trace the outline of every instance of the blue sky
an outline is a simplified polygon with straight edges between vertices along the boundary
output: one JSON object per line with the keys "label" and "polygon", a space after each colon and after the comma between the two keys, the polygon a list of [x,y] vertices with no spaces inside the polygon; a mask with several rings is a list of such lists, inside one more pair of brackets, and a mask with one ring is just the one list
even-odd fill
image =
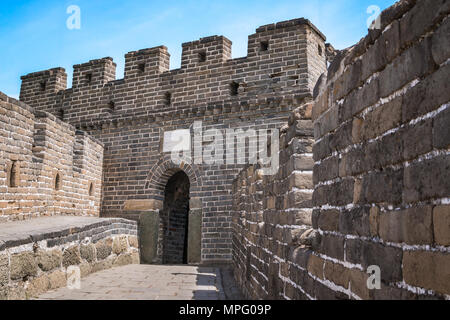
{"label": "blue sky", "polygon": [[[225,36],[233,41],[233,58],[246,56],[248,35],[254,33],[257,27],[265,24],[302,17],[310,19],[327,37],[327,41],[339,49],[353,45],[367,34],[367,19],[372,15],[366,12],[369,6],[376,5],[382,10],[393,4],[395,0],[222,0],[168,0],[164,1],[146,0],[70,0],[37,0],[33,1],[1,0],[0,16],[0,91],[17,98],[20,90],[20,76],[28,73],[56,67],[63,67],[67,70],[69,86],[71,87],[72,65],[107,56],[113,57],[118,66],[117,71],[117,78],[123,78],[124,54],[130,51],[162,45],[167,46],[171,55],[171,69],[179,68],[181,59],[181,43],[216,34]],[[78,5],[81,10],[81,30],[69,30],[66,26],[66,22],[70,15],[66,11],[70,5]]]}

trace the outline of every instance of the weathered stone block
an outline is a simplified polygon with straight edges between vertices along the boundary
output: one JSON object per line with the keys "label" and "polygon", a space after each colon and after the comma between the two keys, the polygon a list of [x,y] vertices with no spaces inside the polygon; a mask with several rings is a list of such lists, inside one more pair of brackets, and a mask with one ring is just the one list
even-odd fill
{"label": "weathered stone block", "polygon": [[354,180],[350,178],[335,183],[331,185],[324,185],[315,188],[313,195],[313,203],[315,206],[319,206],[327,204],[337,206],[341,206],[346,205],[353,202]]}
{"label": "weathered stone block", "polygon": [[95,249],[95,245],[91,244],[86,244],[88,245],[81,245],[80,248],[80,252],[81,258],[91,263],[94,261],[95,261],[96,256]]}
{"label": "weathered stone block", "polygon": [[[289,193],[288,198],[288,204],[289,208],[307,208],[311,207],[311,205],[312,193],[308,191],[298,190],[294,190]],[[274,204],[273,206],[269,206],[267,207],[268,209],[273,208],[275,208]]]}
{"label": "weathered stone block", "polygon": [[10,260],[11,258],[10,265],[10,278],[13,280],[18,280],[30,276],[36,276],[38,271],[38,266],[33,253],[31,252],[20,253],[11,255]]}
{"label": "weathered stone block", "polygon": [[321,239],[320,250],[319,252],[330,257],[340,260],[344,260],[344,238],[339,236],[329,235],[323,235]]}
{"label": "weathered stone block", "polygon": [[450,46],[450,19],[447,17],[442,23],[440,27],[436,30],[432,38],[432,53],[435,63],[439,65],[445,62],[450,56],[450,52],[448,49]]}
{"label": "weathered stone block", "polygon": [[433,218],[434,236],[435,244],[443,246],[450,246],[450,206],[436,206],[433,210]]}
{"label": "weathered stone block", "polygon": [[302,155],[298,156],[294,156],[291,161],[293,161],[293,164],[292,171],[298,170],[305,171],[311,171],[313,170],[314,162],[312,157],[310,156],[305,155]]}
{"label": "weathered stone block", "polygon": [[447,253],[420,251],[405,251],[403,259],[403,269],[404,279],[406,283],[414,286],[436,291],[437,292],[443,294],[449,294],[450,292],[450,272],[450,255]]}
{"label": "weathered stone block", "polygon": [[351,287],[352,292],[362,299],[366,300],[370,299],[370,292],[367,285],[367,281],[369,276],[368,274],[360,270],[356,269],[352,269],[350,270],[349,271],[349,276]]}
{"label": "weathered stone block", "polygon": [[125,254],[122,254],[115,259],[113,265],[114,266],[121,266],[128,265],[133,263],[132,255],[129,253]]}
{"label": "weathered stone block", "polygon": [[340,212],[337,210],[314,210],[316,217],[317,224],[313,227],[326,231],[338,231],[339,229],[339,220]]}
{"label": "weathered stone block", "polygon": [[119,255],[123,253],[127,252],[128,248],[128,244],[127,237],[125,236],[121,236],[119,237],[115,237],[113,241],[112,249],[114,254]]}
{"label": "weathered stone block", "polygon": [[48,275],[49,285],[49,290],[51,290],[61,288],[66,286],[67,285],[67,281],[66,274],[62,271],[58,271],[60,270],[52,272]]}
{"label": "weathered stone block", "polygon": [[433,122],[433,145],[435,148],[444,149],[449,147],[450,143],[450,106],[447,106],[447,108],[436,116]]}
{"label": "weathered stone block", "polygon": [[296,172],[290,176],[289,181],[289,187],[290,189],[294,188],[303,189],[313,189],[314,185],[312,179],[312,174],[310,173]]}
{"label": "weathered stone block", "polygon": [[132,252],[131,255],[131,264],[140,264],[140,256],[138,251],[134,252]]}
{"label": "weathered stone block", "polygon": [[293,249],[290,260],[294,262],[297,265],[304,269],[306,269],[308,265],[308,262],[310,257],[313,252],[310,250],[311,249],[298,247],[298,248]]}
{"label": "weathered stone block", "polygon": [[317,140],[326,134],[330,132],[335,130],[338,127],[339,123],[339,108],[336,104],[327,110],[314,124],[314,138]]}
{"label": "weathered stone block", "polygon": [[314,168],[314,184],[325,181],[336,179],[339,175],[339,157],[330,157],[330,158],[323,160],[320,165],[316,165]]}
{"label": "weathered stone block", "polygon": [[362,201],[366,203],[386,203],[398,204],[402,202],[403,176],[403,169],[397,170],[388,169],[382,172],[376,172],[368,174],[363,177],[362,188]]}
{"label": "weathered stone block", "polygon": [[113,267],[114,259],[115,258],[110,258],[100,261],[96,262],[92,265],[91,272],[93,273],[104,270],[109,269]]}
{"label": "weathered stone block", "polygon": [[50,282],[47,275],[42,275],[41,277],[35,278],[30,281],[26,290],[26,294],[27,298],[32,298],[37,297],[42,294],[48,291],[48,290],[50,286]]}
{"label": "weathered stone block", "polygon": [[412,245],[422,245],[426,244],[431,245],[433,241],[432,206],[426,206],[424,207],[415,207],[404,210],[380,214],[379,234],[382,239],[389,242],[406,243]]}
{"label": "weathered stone block", "polygon": [[285,213],[287,217],[287,224],[306,225],[310,226],[311,224],[312,226],[312,214],[310,210],[308,209],[295,209],[294,219],[290,219],[292,218],[292,212],[285,212]]}
{"label": "weathered stone block", "polygon": [[402,277],[402,249],[381,245],[383,244],[354,239],[346,240],[346,261],[356,264],[360,264],[365,268],[372,265],[376,265],[380,267],[381,271],[381,279],[388,282],[401,281]]}
{"label": "weathered stone block", "polygon": [[380,106],[367,114],[361,128],[361,139],[364,140],[374,139],[389,130],[395,128],[401,124],[402,120],[402,96],[400,96],[387,103]]}
{"label": "weathered stone block", "polygon": [[370,208],[368,207],[357,207],[357,208],[349,210],[342,212],[339,216],[339,229],[340,233],[347,234],[362,236],[370,236],[370,220],[369,222]]}
{"label": "weathered stone block", "polygon": [[411,127],[407,127],[403,132],[404,136],[403,141],[404,160],[410,160],[415,158],[420,155],[425,154],[429,152],[433,149],[433,123],[431,119],[420,122]]}
{"label": "weathered stone block", "polygon": [[407,122],[420,116],[436,109],[450,100],[450,82],[448,81],[448,75],[450,72],[450,64],[446,64],[437,70],[405,93],[403,100],[402,114],[403,122]]}
{"label": "weathered stone block", "polygon": [[107,258],[112,252],[112,239],[106,239],[108,240],[103,240],[96,243],[97,260],[103,260]]}
{"label": "weathered stone block", "polygon": [[423,1],[417,1],[416,5],[404,15],[406,16],[400,20],[401,46],[403,46],[413,41],[422,35],[435,23],[444,15],[449,11],[450,4],[446,1],[421,0]]}
{"label": "weathered stone block", "polygon": [[50,251],[39,250],[37,253],[36,257],[38,265],[41,270],[45,272],[61,267],[62,261],[62,255],[61,250],[58,249]]}
{"label": "weathered stone block", "polygon": [[124,207],[124,211],[136,211],[141,212],[146,211],[161,210],[163,207],[163,202],[158,200],[129,200],[125,202]]}
{"label": "weathered stone block", "polygon": [[9,281],[9,260],[8,255],[4,254],[0,255],[0,287],[8,285]]}
{"label": "weathered stone block", "polygon": [[405,168],[404,173],[403,203],[409,203],[424,200],[432,198],[436,198],[448,196],[450,188],[450,180],[443,172],[450,172],[450,157],[445,155],[430,159],[415,163]]}
{"label": "weathered stone block", "polygon": [[87,276],[92,273],[92,268],[91,264],[87,263],[83,263],[79,266],[80,268],[81,277],[83,278]]}
{"label": "weathered stone block", "polygon": [[128,236],[128,242],[130,246],[131,247],[135,248],[139,248],[138,244],[138,240],[137,236]]}
{"label": "weathered stone block", "polygon": [[357,146],[348,152],[342,155],[342,156],[339,160],[339,176],[342,177],[353,176],[358,175],[366,171],[367,166],[367,162],[365,160],[366,154],[366,150],[361,146]]}
{"label": "weathered stone block", "polygon": [[[343,104],[340,109],[340,120],[345,121],[351,118],[355,115],[359,113],[363,110],[370,106],[374,105],[380,98],[379,79],[375,77],[370,83],[366,84],[360,89],[352,91],[346,98]],[[348,124],[352,125],[351,120]]]}
{"label": "weathered stone block", "polygon": [[64,267],[70,267],[68,266],[78,265],[82,262],[80,253],[80,249],[77,245],[71,247],[64,250],[63,255],[63,260],[62,262]]}
{"label": "weathered stone block", "polygon": [[431,43],[430,38],[425,38],[424,40],[410,48],[409,48],[398,57],[381,72],[379,80],[381,97],[386,97],[399,89],[409,82],[418,77],[422,76],[431,70],[434,65],[431,55]]}
{"label": "weathered stone block", "polygon": [[8,288],[7,289],[7,300],[25,300],[26,298],[26,291],[24,285],[24,283],[18,282],[19,283],[15,283]]}
{"label": "weathered stone block", "polygon": [[319,278],[322,279],[324,278],[323,271],[325,261],[321,258],[315,255],[312,255],[309,257],[307,269],[310,273]]}
{"label": "weathered stone block", "polygon": [[348,289],[350,280],[350,274],[349,269],[340,264],[329,262],[331,261],[327,261],[325,262],[324,273],[325,279],[326,279],[344,288]]}
{"label": "weathered stone block", "polygon": [[324,136],[321,141],[316,142],[313,146],[313,156],[315,161],[318,161],[330,155],[332,151],[330,145],[330,136]]}
{"label": "weathered stone block", "polygon": [[376,237],[379,235],[379,221],[380,211],[379,207],[378,207],[374,206],[376,207],[371,207],[370,210],[369,216],[370,232],[371,236]]}

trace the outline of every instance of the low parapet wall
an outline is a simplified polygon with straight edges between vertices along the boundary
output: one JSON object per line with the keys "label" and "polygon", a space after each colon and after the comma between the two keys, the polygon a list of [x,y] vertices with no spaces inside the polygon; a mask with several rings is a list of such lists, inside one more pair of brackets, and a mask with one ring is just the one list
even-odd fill
{"label": "low parapet wall", "polygon": [[69,277],[74,277],[73,270],[79,270],[82,278],[92,273],[117,266],[139,263],[139,255],[137,233],[137,222],[121,219],[104,219],[84,217],[51,217],[19,222],[0,224],[0,299],[7,299],[12,300],[33,298],[47,291],[67,286]]}
{"label": "low parapet wall", "polygon": [[103,156],[103,144],[93,138],[58,119],[53,115],[43,112],[36,111],[27,105],[6,96],[0,93],[0,223],[10,221],[27,219],[37,217],[57,215],[99,216],[102,184]]}

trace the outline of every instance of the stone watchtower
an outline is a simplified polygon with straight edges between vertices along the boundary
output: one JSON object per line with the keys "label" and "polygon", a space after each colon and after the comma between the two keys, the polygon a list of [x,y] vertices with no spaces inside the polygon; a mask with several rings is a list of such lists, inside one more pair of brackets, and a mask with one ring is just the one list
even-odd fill
{"label": "stone watchtower", "polygon": [[[48,111],[79,129],[86,131],[105,145],[101,216],[119,216],[140,221],[141,258],[144,263],[193,263],[230,262],[232,257],[232,182],[252,157],[250,148],[236,149],[231,161],[225,156],[229,151],[225,142],[226,130],[239,130],[248,133],[246,147],[259,131],[279,129],[286,124],[293,109],[311,98],[313,89],[320,75],[327,69],[325,38],[307,19],[296,19],[260,27],[249,37],[247,57],[231,59],[232,42],[223,36],[214,36],[183,44],[181,69],[170,70],[170,56],[165,46],[126,53],[125,58],[125,74],[123,79],[116,80],[115,65],[111,58],[103,58],[74,66],[73,87],[66,89],[67,77],[64,69],[58,68],[23,76],[20,100],[40,111]],[[209,143],[217,139],[227,152],[222,155],[215,150],[215,161],[174,163],[166,149],[168,133],[177,130],[191,131],[191,146],[195,143],[194,124],[200,125],[201,144],[206,150]],[[302,147],[306,158],[312,151],[312,136]]]}

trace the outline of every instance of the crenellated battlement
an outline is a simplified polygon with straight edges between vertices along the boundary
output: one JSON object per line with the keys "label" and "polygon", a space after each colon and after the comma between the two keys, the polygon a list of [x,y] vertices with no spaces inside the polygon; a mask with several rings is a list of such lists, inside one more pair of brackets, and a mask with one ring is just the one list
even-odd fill
{"label": "crenellated battlement", "polygon": [[38,109],[48,105],[50,101],[56,102],[54,96],[67,88],[67,75],[64,68],[54,68],[48,70],[32,73],[21,77],[22,82],[20,94],[20,100],[25,102]]}
{"label": "crenellated battlement", "polygon": [[200,68],[207,66],[223,63],[231,59],[232,49],[232,42],[224,36],[212,36],[199,39],[200,40],[184,43],[182,46],[183,49],[182,54],[181,69],[189,68]]}
{"label": "crenellated battlement", "polygon": [[153,48],[145,49],[130,52],[125,55],[125,74],[124,78],[128,81],[138,81],[150,77],[154,77],[164,72],[169,71],[170,65],[170,55],[166,46],[160,46]]}
{"label": "crenellated battlement", "polygon": [[116,79],[116,65],[110,57],[100,59],[92,60],[88,62],[83,64],[79,64],[74,66],[73,80],[73,89],[76,90],[89,89],[97,87],[102,87],[107,83]]}
{"label": "crenellated battlement", "polygon": [[92,124],[101,121],[138,117],[155,113],[182,110],[186,108],[250,101],[256,101],[267,96],[279,96],[311,94],[316,80],[326,69],[325,38],[308,19],[296,19],[259,27],[254,34],[249,36],[247,57],[232,59],[232,42],[224,36],[211,36],[182,44],[181,69],[170,70],[170,55],[166,46],[162,46],[130,52],[125,55],[125,71],[123,80],[116,80],[116,65],[111,57],[98,59],[74,66],[72,89],[66,89],[67,76],[63,68],[58,68],[30,74],[22,78],[21,100],[40,110],[52,113],[74,125]]}

